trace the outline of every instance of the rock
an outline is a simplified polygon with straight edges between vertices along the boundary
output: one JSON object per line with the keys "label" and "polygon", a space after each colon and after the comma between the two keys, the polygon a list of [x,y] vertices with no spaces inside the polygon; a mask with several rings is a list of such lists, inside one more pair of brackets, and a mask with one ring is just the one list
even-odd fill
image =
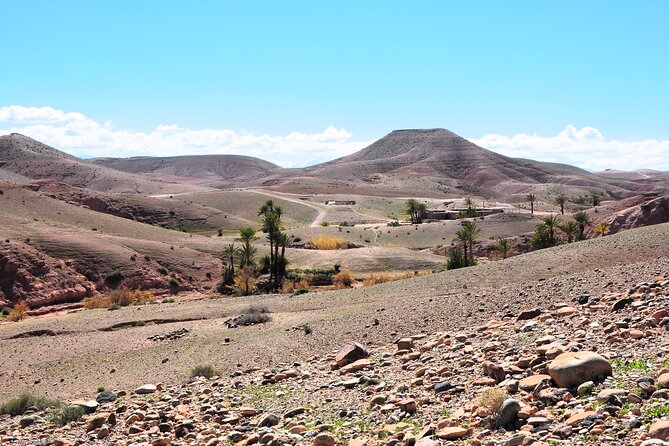
{"label": "rock", "polygon": [[157,390],[157,386],[152,384],[145,384],[135,389],[134,393],[140,395],[151,394],[156,392]]}
{"label": "rock", "polygon": [[586,396],[592,393],[596,387],[594,382],[592,381],[588,381],[578,386],[577,390],[577,394],[580,396]]}
{"label": "rock", "polygon": [[650,437],[655,439],[666,440],[669,438],[669,421],[664,420],[662,421],[658,421],[651,425],[648,432]]}
{"label": "rock", "polygon": [[385,395],[376,395],[374,396],[373,396],[369,403],[370,407],[380,406],[384,404],[387,400],[387,396]]}
{"label": "rock", "polygon": [[537,317],[541,315],[541,310],[537,308],[533,308],[535,309],[528,309],[521,311],[517,317],[517,321],[522,321],[532,319]]}
{"label": "rock", "polygon": [[632,298],[627,297],[623,298],[622,298],[615,302],[613,306],[612,307],[612,311],[614,312],[619,311],[623,309],[632,303]]}
{"label": "rock", "polygon": [[314,439],[314,443],[313,441],[314,446],[334,446],[336,442],[335,438],[331,435],[327,433],[319,433]]}
{"label": "rock", "polygon": [[340,367],[342,367],[348,364],[367,357],[369,356],[368,350],[362,345],[356,342],[349,342],[336,354],[335,361]]}
{"label": "rock", "polygon": [[408,413],[412,413],[416,412],[417,408],[417,405],[415,400],[410,398],[406,399],[403,399],[396,403],[397,406],[403,411]]}
{"label": "rock", "polygon": [[242,416],[249,417],[254,416],[257,414],[257,410],[255,408],[249,407],[243,407],[239,409],[239,411]]}
{"label": "rock", "polygon": [[572,427],[576,427],[580,425],[586,418],[596,416],[596,412],[591,410],[588,410],[575,414],[574,414],[568,418],[565,422],[565,424]]}
{"label": "rock", "polygon": [[442,393],[447,391],[453,388],[454,386],[449,382],[441,382],[437,384],[436,384],[433,390],[437,393]]}
{"label": "rock", "polygon": [[307,409],[303,407],[297,407],[287,411],[284,415],[284,418],[292,418],[298,415],[305,413]]}
{"label": "rock", "polygon": [[74,402],[71,404],[81,407],[84,411],[86,413],[94,413],[97,409],[99,405],[99,403],[95,400],[89,400],[83,401],[79,400]]}
{"label": "rock", "polygon": [[490,361],[486,361],[483,365],[484,373],[488,376],[494,379],[498,383],[503,381],[506,377],[506,373],[503,367],[495,363]]}
{"label": "rock", "polygon": [[114,401],[117,399],[117,395],[113,392],[109,391],[104,391],[100,393],[97,395],[96,400],[99,404],[109,403]]}
{"label": "rock", "polygon": [[630,391],[623,389],[604,389],[598,393],[597,398],[598,401],[606,403],[611,402],[617,399],[622,400],[626,399]]}
{"label": "rock", "polygon": [[584,351],[578,352],[569,352],[561,354],[550,363],[548,367],[548,372],[552,379],[556,382],[559,387],[568,388],[574,388],[587,381],[593,381],[600,377],[608,376],[612,375],[612,367],[610,363],[600,355],[594,352]]}
{"label": "rock", "polygon": [[519,389],[529,392],[534,390],[537,385],[543,382],[548,382],[551,380],[551,376],[543,374],[538,374],[536,375],[532,375],[522,379],[519,382]]}
{"label": "rock", "polygon": [[501,406],[499,412],[496,422],[497,426],[502,427],[514,423],[517,419],[518,413],[521,407],[519,402],[514,399],[511,398],[504,400]]}
{"label": "rock", "polygon": [[97,414],[99,415],[93,417],[89,419],[86,427],[86,431],[89,432],[94,430],[99,429],[104,425],[109,415],[110,414]]}
{"label": "rock", "polygon": [[41,422],[42,420],[39,416],[33,415],[29,415],[31,416],[27,416],[20,419],[19,423],[22,428],[24,428],[37,423]]}
{"label": "rock", "polygon": [[101,429],[97,432],[96,437],[98,439],[103,439],[108,437],[109,435],[109,429],[105,426],[104,426],[100,428]]}
{"label": "rock", "polygon": [[651,439],[643,441],[640,445],[641,446],[665,446],[669,445],[669,443],[666,442],[658,439]]}
{"label": "rock", "polygon": [[339,371],[343,374],[352,373],[363,369],[372,366],[372,361],[368,359],[361,359],[354,362],[344,366]]}
{"label": "rock", "polygon": [[397,346],[398,350],[411,350],[413,347],[414,342],[412,338],[402,338],[397,342]]}
{"label": "rock", "polygon": [[271,413],[268,413],[260,420],[259,425],[261,427],[272,427],[279,424],[280,420],[278,416]]}
{"label": "rock", "polygon": [[440,439],[449,440],[449,441],[461,439],[468,435],[468,430],[464,428],[460,427],[446,427],[438,431],[437,435]]}

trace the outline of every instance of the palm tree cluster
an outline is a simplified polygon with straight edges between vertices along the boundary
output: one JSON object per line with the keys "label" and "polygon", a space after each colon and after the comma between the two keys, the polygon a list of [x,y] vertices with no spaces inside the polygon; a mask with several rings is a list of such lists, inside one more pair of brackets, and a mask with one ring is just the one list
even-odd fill
{"label": "palm tree cluster", "polygon": [[555,246],[563,240],[557,232],[559,230],[565,235],[567,243],[571,243],[574,241],[586,240],[585,228],[591,224],[588,214],[584,212],[578,212],[573,215],[573,220],[567,221],[562,221],[559,215],[550,215],[543,218],[541,223],[536,227],[535,232],[530,241],[533,248],[537,249],[541,249]]}
{"label": "palm tree cluster", "polygon": [[455,269],[474,265],[476,264],[476,260],[473,254],[473,243],[480,234],[481,230],[477,226],[475,222],[470,220],[466,220],[462,222],[462,226],[457,232],[454,240],[462,244],[462,250],[458,247],[452,248],[449,252],[449,260],[447,264],[447,269]]}
{"label": "palm tree cluster", "polygon": [[465,209],[461,211],[460,212],[460,217],[463,218],[470,218],[475,217],[477,213],[473,200],[469,197],[468,197],[464,199],[464,204],[463,202]]}
{"label": "palm tree cluster", "polygon": [[425,214],[427,209],[425,203],[422,203],[417,200],[413,198],[406,201],[405,206],[405,211],[409,216],[410,220],[412,224],[417,224],[422,223],[423,219],[425,218]]}
{"label": "palm tree cluster", "polygon": [[[222,258],[224,263],[223,278],[222,283],[223,287],[231,287],[235,282],[235,277],[243,273],[249,276],[252,272],[255,265],[255,257],[258,249],[252,245],[252,242],[258,239],[256,236],[256,229],[251,227],[240,228],[239,237],[235,239],[243,244],[238,248],[234,242],[224,246]],[[236,275],[235,271],[235,264],[239,269]],[[246,294],[248,294],[248,286],[246,286]]]}
{"label": "palm tree cluster", "polygon": [[270,245],[270,254],[263,259],[263,264],[269,271],[269,275],[268,289],[277,291],[280,287],[286,272],[287,261],[285,257],[285,251],[292,241],[292,237],[287,235],[283,230],[284,226],[282,220],[283,210],[281,206],[274,204],[273,200],[268,200],[259,210],[258,215],[262,216],[261,225],[262,232],[266,234]]}

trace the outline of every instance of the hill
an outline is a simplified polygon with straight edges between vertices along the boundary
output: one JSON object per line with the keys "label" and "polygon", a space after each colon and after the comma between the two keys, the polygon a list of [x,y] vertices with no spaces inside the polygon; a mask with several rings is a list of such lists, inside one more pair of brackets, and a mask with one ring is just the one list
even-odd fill
{"label": "hill", "polygon": [[176,181],[188,182],[192,181],[200,183],[213,184],[219,187],[232,186],[239,180],[262,175],[266,175],[282,168],[274,164],[254,157],[234,155],[200,155],[198,156],[155,157],[111,158],[103,158],[92,160],[95,164],[134,174],[141,174],[152,178]]}
{"label": "hill", "polygon": [[413,190],[422,190],[431,196],[437,194],[473,194],[488,198],[494,197],[507,199],[512,196],[530,192],[539,193],[558,188],[568,195],[581,195],[595,192],[619,198],[632,195],[651,186],[633,181],[594,174],[573,166],[507,157],[483,148],[445,129],[429,129],[425,130],[396,130],[358,152],[348,156],[307,168],[282,172],[281,176],[264,183],[276,189],[294,192],[329,187],[339,187],[353,191],[357,189],[370,190],[374,193],[405,194]]}
{"label": "hill", "polygon": [[[12,182],[23,183],[33,180],[48,180],[60,182],[79,187],[84,187],[99,191],[114,192],[127,192],[149,194],[162,193],[166,194],[178,191],[183,191],[186,186],[173,183],[148,180],[138,176],[122,172],[102,166],[93,165],[26,136],[18,134],[0,136],[0,179],[5,179]],[[195,191],[202,189],[190,185],[187,190]]]}

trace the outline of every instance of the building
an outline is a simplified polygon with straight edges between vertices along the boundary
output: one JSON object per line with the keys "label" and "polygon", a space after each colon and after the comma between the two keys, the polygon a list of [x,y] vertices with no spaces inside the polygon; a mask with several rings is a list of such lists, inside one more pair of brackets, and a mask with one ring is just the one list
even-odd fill
{"label": "building", "polygon": [[325,202],[326,205],[355,205],[357,201],[353,200],[330,200]]}

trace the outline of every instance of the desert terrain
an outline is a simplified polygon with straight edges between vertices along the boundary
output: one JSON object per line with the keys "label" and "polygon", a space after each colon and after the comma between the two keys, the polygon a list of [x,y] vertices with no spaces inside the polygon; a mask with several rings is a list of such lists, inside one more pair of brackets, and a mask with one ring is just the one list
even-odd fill
{"label": "desert terrain", "polygon": [[[445,129],[394,131],[354,155],[302,169],[285,169],[256,158],[229,156],[81,160],[17,133],[0,137],[0,301],[7,317],[0,321],[0,337],[5,348],[0,376],[0,400],[7,413],[0,416],[0,441],[9,444],[189,444],[438,445],[662,444],[667,427],[669,371],[666,336],[669,319],[669,189],[666,172],[591,172],[570,166],[505,157],[480,147]],[[257,259],[270,254],[271,244],[260,230],[261,208],[269,200],[282,208],[282,229],[292,240],[283,247],[288,261],[285,282],[296,286],[242,295],[220,291],[226,268],[225,247],[239,242],[240,229],[254,227],[258,238],[251,241]],[[549,217],[571,222],[578,212],[588,217],[581,241],[567,241],[565,234],[549,248],[532,242]],[[465,220],[479,229],[469,251],[476,265],[451,269],[449,259]],[[463,218],[411,222],[406,208],[409,199]],[[142,296],[135,304],[91,307],[124,289]],[[22,391],[31,395],[20,412],[6,409]],[[340,288],[332,278],[344,270],[352,279]],[[319,249],[318,238],[337,242],[341,249]],[[501,257],[495,247],[504,238],[512,248]],[[21,305],[27,306],[21,318],[9,317]],[[468,201],[480,215],[464,215]]]}

